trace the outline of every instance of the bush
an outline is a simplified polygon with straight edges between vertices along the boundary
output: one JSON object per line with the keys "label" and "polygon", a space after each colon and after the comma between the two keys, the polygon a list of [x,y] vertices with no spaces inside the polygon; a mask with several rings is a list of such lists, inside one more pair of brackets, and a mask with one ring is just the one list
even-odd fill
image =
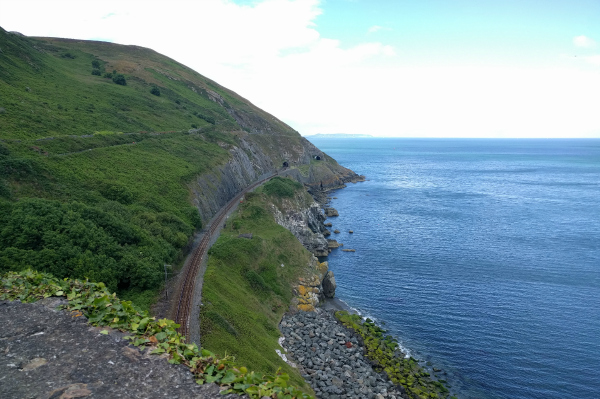
{"label": "bush", "polygon": [[107,199],[121,203],[126,205],[132,203],[134,199],[134,194],[126,187],[122,185],[116,184],[108,184],[101,190],[101,194]]}
{"label": "bush", "polygon": [[201,119],[209,123],[214,125],[215,123],[215,119],[212,117],[208,116],[198,113],[197,112],[196,116]]}
{"label": "bush", "polygon": [[103,77],[105,78],[112,79],[113,76],[112,73],[108,72],[104,74]]}
{"label": "bush", "polygon": [[156,96],[160,96],[161,94],[160,90],[157,86],[153,86],[150,91],[150,93]]}
{"label": "bush", "polygon": [[293,197],[295,193],[298,189],[302,188],[302,184],[294,180],[287,178],[275,177],[268,182],[264,185],[264,189],[267,194],[282,198],[285,197],[289,198]]}
{"label": "bush", "polygon": [[97,76],[101,76],[101,71],[98,69],[93,69],[91,73],[93,75]]}
{"label": "bush", "polygon": [[101,67],[99,60],[96,60],[96,59],[92,61],[92,67],[95,69],[100,69],[100,65]]}
{"label": "bush", "polygon": [[8,183],[3,180],[0,180],[0,197],[10,198],[11,196],[11,191],[9,186]]}
{"label": "bush", "polygon": [[113,82],[119,85],[121,85],[125,86],[126,84],[126,80],[123,74],[117,74],[112,77]]}

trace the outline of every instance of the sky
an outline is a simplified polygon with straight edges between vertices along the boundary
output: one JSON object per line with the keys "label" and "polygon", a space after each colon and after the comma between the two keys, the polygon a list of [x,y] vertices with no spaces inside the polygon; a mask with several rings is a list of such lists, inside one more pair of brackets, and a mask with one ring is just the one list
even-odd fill
{"label": "sky", "polygon": [[406,137],[600,137],[600,0],[202,0],[118,0],[0,0],[0,27],[32,36],[48,36],[98,40],[149,47],[178,61],[237,93],[290,125],[303,135],[340,133]]}

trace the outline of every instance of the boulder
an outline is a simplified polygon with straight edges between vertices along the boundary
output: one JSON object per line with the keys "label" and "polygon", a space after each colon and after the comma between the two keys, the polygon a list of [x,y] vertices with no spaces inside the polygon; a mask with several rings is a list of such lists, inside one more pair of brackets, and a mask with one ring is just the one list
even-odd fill
{"label": "boulder", "polygon": [[253,235],[252,233],[248,233],[244,234],[240,234],[239,233],[238,238],[241,238],[252,239]]}
{"label": "boulder", "polygon": [[341,232],[337,229],[335,230],[334,231],[335,234],[339,234]]}
{"label": "boulder", "polygon": [[354,230],[349,230],[349,234],[350,232],[352,235],[353,231]]}
{"label": "boulder", "polygon": [[329,230],[325,229],[326,230],[322,233],[324,237],[326,237],[332,234],[331,233]]}
{"label": "boulder", "polygon": [[330,222],[326,223],[324,223],[324,226],[328,227],[332,227],[332,223]]}
{"label": "boulder", "polygon": [[354,249],[342,249],[342,251],[347,252],[356,252],[356,250]]}
{"label": "boulder", "polygon": [[332,271],[328,271],[323,280],[322,284],[323,290],[323,294],[328,298],[333,298],[335,294],[336,286],[335,278],[333,273]]}
{"label": "boulder", "polygon": [[338,248],[340,246],[338,242],[335,240],[327,240],[329,250],[330,249],[334,248]]}
{"label": "boulder", "polygon": [[339,214],[337,210],[333,208],[324,208],[325,215],[328,217],[339,216]]}

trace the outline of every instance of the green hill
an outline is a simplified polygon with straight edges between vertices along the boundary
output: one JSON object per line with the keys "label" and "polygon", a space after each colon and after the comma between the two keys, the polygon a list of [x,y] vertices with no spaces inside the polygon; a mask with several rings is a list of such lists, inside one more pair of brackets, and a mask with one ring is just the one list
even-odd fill
{"label": "green hill", "polygon": [[[322,153],[290,127],[236,94],[169,58],[145,48],[100,42],[49,38],[30,38],[0,29],[0,271],[19,270],[30,267],[62,277],[83,278],[104,282],[111,289],[147,308],[160,288],[164,264],[176,264],[181,261],[193,234],[210,215],[210,211],[227,201],[234,191],[261,174],[274,172],[286,162],[309,184],[312,176],[334,182],[350,172]],[[231,185],[225,172],[237,173],[236,185]],[[323,162],[310,162],[318,153],[325,158]]]}

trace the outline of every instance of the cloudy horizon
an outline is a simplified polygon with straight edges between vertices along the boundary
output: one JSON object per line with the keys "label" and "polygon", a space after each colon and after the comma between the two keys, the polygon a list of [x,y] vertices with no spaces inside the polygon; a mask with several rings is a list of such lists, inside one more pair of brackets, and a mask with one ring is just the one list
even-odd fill
{"label": "cloudy horizon", "polygon": [[0,6],[0,27],[30,36],[47,36],[106,41],[148,47],[180,62],[235,92],[287,123],[304,135],[323,133],[369,134],[375,136],[424,137],[600,137],[600,118],[596,117],[600,96],[600,4],[592,1],[559,1],[541,4],[531,1],[484,2],[458,1],[451,5],[439,0],[397,2],[349,0],[279,0],[235,1],[223,0],[179,1],[68,1],[4,0]]}

